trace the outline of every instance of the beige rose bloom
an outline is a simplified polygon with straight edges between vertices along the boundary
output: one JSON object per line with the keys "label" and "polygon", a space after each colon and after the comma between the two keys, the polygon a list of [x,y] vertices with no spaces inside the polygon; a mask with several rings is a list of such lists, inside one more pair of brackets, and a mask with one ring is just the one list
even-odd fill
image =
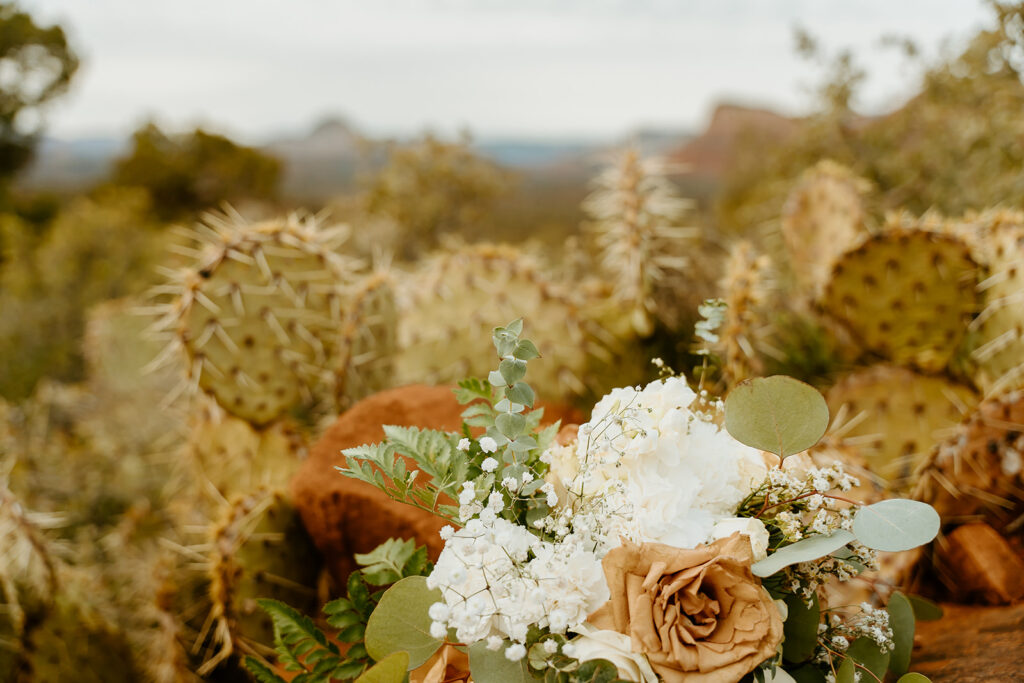
{"label": "beige rose bloom", "polygon": [[630,636],[633,649],[646,655],[655,672],[667,683],[733,683],[774,655],[783,635],[783,620],[771,597],[751,572],[752,553],[749,541],[737,532],[711,544],[693,549],[681,549],[657,543],[637,544],[624,540],[623,545],[610,551],[602,563],[611,596],[610,601],[589,618],[597,628],[614,630]]}

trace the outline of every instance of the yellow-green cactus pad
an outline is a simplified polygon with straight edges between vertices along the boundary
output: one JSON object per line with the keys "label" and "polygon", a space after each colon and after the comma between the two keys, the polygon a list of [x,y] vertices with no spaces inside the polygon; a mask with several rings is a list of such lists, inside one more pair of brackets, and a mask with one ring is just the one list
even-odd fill
{"label": "yellow-green cactus pad", "polygon": [[892,489],[904,490],[914,484],[914,473],[939,441],[946,438],[979,399],[972,389],[941,377],[924,375],[902,367],[879,365],[856,371],[840,379],[826,394],[831,414],[844,416],[837,428],[845,443],[857,447],[874,473],[887,482]]}
{"label": "yellow-green cactus pad", "polygon": [[200,673],[207,673],[233,653],[268,652],[273,645],[273,626],[270,617],[257,604],[257,599],[268,598],[280,600],[306,613],[311,613],[316,603],[316,584],[320,566],[319,558],[296,510],[280,492],[260,489],[236,499],[229,505],[222,520],[213,530],[211,539],[213,548],[210,586],[218,654],[205,663]]}
{"label": "yellow-green cactus pad", "polygon": [[826,160],[807,170],[791,192],[783,208],[781,231],[797,284],[812,297],[819,295],[831,272],[836,259],[856,242],[866,231],[863,198],[868,189],[868,183],[837,163]]}
{"label": "yellow-green cactus pad", "polygon": [[537,345],[543,357],[530,362],[527,380],[539,395],[554,399],[578,396],[586,393],[588,355],[600,353],[602,347],[595,341],[592,327],[579,313],[574,301],[546,279],[529,258],[512,247],[480,245],[438,255],[403,283],[399,327],[399,352],[396,362],[396,378],[399,383],[451,383],[468,376],[485,377],[495,364],[495,349],[486,341],[494,328],[521,317],[525,320],[525,332]]}
{"label": "yellow-green cactus pad", "polygon": [[228,412],[259,425],[267,424],[294,407],[332,393],[337,369],[337,350],[346,299],[358,263],[335,252],[346,232],[341,228],[323,229],[315,218],[292,215],[284,219],[250,224],[238,218],[209,217],[197,227],[195,236],[201,239],[202,249],[195,256],[195,266],[175,273],[171,283],[159,291],[176,294],[159,325],[176,333],[169,355],[178,347],[185,352],[190,383],[212,395]]}
{"label": "yellow-green cactus pad", "polygon": [[354,401],[392,386],[394,374],[394,361],[397,344],[398,317],[395,294],[395,282],[389,274],[383,272],[372,275],[359,286],[352,298],[349,314],[342,333],[341,358],[343,385],[340,389],[344,397],[343,403]]}
{"label": "yellow-green cactus pad", "polygon": [[968,324],[978,308],[977,268],[966,244],[956,237],[923,230],[893,229],[871,237],[842,256],[835,264],[820,304],[827,314],[843,323],[865,348],[899,364],[912,364],[925,371],[940,371],[947,366],[966,332]]}

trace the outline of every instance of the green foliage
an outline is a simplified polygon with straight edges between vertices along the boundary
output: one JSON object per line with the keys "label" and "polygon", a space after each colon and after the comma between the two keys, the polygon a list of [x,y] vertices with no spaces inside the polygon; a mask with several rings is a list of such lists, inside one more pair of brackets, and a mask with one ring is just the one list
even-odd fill
{"label": "green foliage", "polygon": [[862,681],[866,675],[868,679],[880,681],[884,678],[890,658],[890,654],[881,651],[876,642],[868,638],[863,637],[855,639],[846,651],[844,659],[836,673],[836,683],[854,683],[857,669],[871,673],[861,676]]}
{"label": "green foliage", "polygon": [[368,554],[355,554],[356,561],[363,566],[361,573],[368,583],[379,586],[392,584],[405,577],[425,575],[429,573],[430,566],[425,545],[418,547],[412,539],[403,540],[391,538],[386,541]]}
{"label": "green foliage", "polygon": [[0,92],[0,179],[7,179],[29,162],[40,132],[40,110],[48,103],[66,91],[79,65],[78,59],[69,45],[64,30],[58,25],[44,27],[36,24],[32,17],[13,2],[0,3],[0,69],[5,75]]}
{"label": "green foliage", "polygon": [[110,180],[115,185],[145,188],[152,198],[154,211],[163,220],[169,221],[192,215],[200,211],[214,208],[225,201],[235,203],[247,199],[273,199],[281,171],[281,162],[258,150],[240,145],[223,136],[198,129],[188,135],[172,136],[162,131],[152,122],[133,133],[133,150],[125,157],[118,160]]}
{"label": "green foliage", "polygon": [[365,638],[367,652],[373,659],[380,661],[391,654],[403,651],[409,653],[409,668],[415,668],[426,662],[444,642],[430,634],[432,620],[428,613],[430,605],[443,601],[441,590],[427,588],[426,577],[414,576],[400,580],[385,592],[367,622]]}
{"label": "green foliage", "polygon": [[943,614],[942,608],[938,605],[931,601],[916,595],[907,596],[913,608],[916,621],[934,621],[942,618]]}
{"label": "green foliage", "polygon": [[477,236],[496,200],[508,191],[510,178],[507,173],[471,152],[467,140],[451,143],[443,142],[430,134],[420,140],[391,149],[387,165],[369,181],[365,201],[367,213],[372,217],[385,218],[398,226],[402,234],[398,253],[410,261],[440,244],[441,235],[457,235],[471,239]]}
{"label": "green foliage", "polygon": [[798,563],[811,561],[828,555],[842,548],[847,544],[855,539],[854,535],[848,531],[840,529],[829,535],[818,535],[809,537],[778,549],[766,558],[753,564],[751,568],[754,575],[760,577],[769,577],[787,566]]}
{"label": "green foliage", "polygon": [[784,624],[783,656],[788,662],[799,663],[808,660],[813,655],[818,643],[818,627],[820,622],[821,612],[818,598],[815,593],[808,602],[798,595],[789,595],[784,599],[788,609],[788,614]]}
{"label": "green foliage", "polygon": [[895,675],[902,675],[907,673],[911,661],[915,629],[916,625],[913,606],[908,598],[903,593],[896,591],[890,597],[887,607],[890,627],[893,632],[893,640],[894,646],[890,656],[889,668]]}
{"label": "green foliage", "polygon": [[503,647],[496,650],[488,650],[485,641],[480,641],[469,646],[469,662],[471,674],[475,683],[533,683],[539,679],[531,673],[527,657],[514,662],[505,657]]}
{"label": "green foliage", "polygon": [[403,683],[407,678],[407,672],[409,668],[409,654],[403,651],[390,654],[360,676],[354,683]]}
{"label": "green foliage", "polygon": [[858,540],[867,547],[882,551],[893,552],[905,551],[930,542],[938,533],[941,522],[939,515],[931,505],[917,501],[902,499],[889,499],[859,509],[854,517],[853,530]]}
{"label": "green foliage", "polygon": [[743,381],[729,392],[725,404],[725,426],[729,433],[739,441],[749,446],[774,453],[783,458],[810,448],[824,435],[829,423],[829,411],[823,396],[812,387],[790,377],[774,376]]}
{"label": "green foliage", "polygon": [[898,679],[897,683],[930,683],[930,679],[923,674],[911,672],[903,675]]}

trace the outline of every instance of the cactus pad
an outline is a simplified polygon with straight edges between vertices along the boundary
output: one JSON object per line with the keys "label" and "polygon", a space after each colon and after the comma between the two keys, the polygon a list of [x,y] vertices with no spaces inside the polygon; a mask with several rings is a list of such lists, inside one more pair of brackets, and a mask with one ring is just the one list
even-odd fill
{"label": "cactus pad", "polygon": [[835,162],[825,160],[807,170],[788,198],[784,206],[781,224],[782,233],[797,284],[813,296],[818,296],[827,280],[838,257],[865,233],[865,211],[862,199],[868,188],[867,182]]}
{"label": "cactus pad", "polygon": [[268,652],[273,644],[273,626],[270,618],[255,602],[260,598],[278,599],[304,612],[312,612],[316,602],[316,583],[320,566],[319,559],[295,509],[281,494],[264,488],[234,500],[228,507],[223,519],[212,531],[213,550],[210,589],[215,623],[215,637],[219,644],[218,653],[203,665],[198,673],[206,674],[234,652]]}
{"label": "cactus pad", "polygon": [[395,297],[395,283],[388,273],[378,273],[369,277],[354,293],[346,322],[342,331],[341,352],[341,365],[343,369],[343,385],[340,389],[346,404],[390,387],[393,380],[398,321]]}
{"label": "cactus pad", "polygon": [[958,238],[925,230],[893,229],[867,239],[857,247],[843,254],[835,264],[821,302],[825,312],[843,323],[866,348],[898,364],[912,364],[926,371],[940,371],[948,365],[967,329],[967,324],[977,309],[976,266],[967,245]]}
{"label": "cactus pad", "polygon": [[836,415],[844,409],[846,418],[839,430],[844,443],[857,447],[865,458],[871,471],[887,482],[891,489],[903,490],[913,485],[913,474],[937,442],[945,438],[961,419],[978,401],[972,389],[939,377],[922,375],[901,367],[882,365],[854,372],[844,377],[829,390],[826,395],[831,414]]}
{"label": "cactus pad", "polygon": [[450,383],[468,376],[485,377],[494,364],[494,348],[483,342],[493,329],[519,317],[525,318],[526,329],[543,356],[530,364],[529,381],[539,395],[554,398],[583,395],[588,389],[585,381],[588,356],[601,352],[590,325],[580,314],[574,302],[545,278],[529,258],[511,247],[493,246],[475,246],[437,256],[403,284],[399,330],[400,351],[396,363],[396,379],[399,384],[424,383]]}
{"label": "cactus pad", "polygon": [[292,215],[285,219],[249,224],[238,218],[207,217],[194,234],[203,243],[194,267],[175,273],[171,283],[157,292],[177,294],[157,326],[176,334],[171,346],[185,351],[190,383],[212,395],[228,412],[259,425],[267,424],[290,409],[333,391],[337,347],[347,289],[358,264],[334,251],[346,234],[341,228],[323,230],[316,219]]}
{"label": "cactus pad", "polygon": [[922,467],[920,478],[913,497],[935,506],[944,519],[971,518],[981,515],[993,526],[1003,528],[1018,519],[1024,511],[1024,391],[1017,391],[1002,396],[985,400],[957,427],[956,431],[934,449]]}
{"label": "cactus pad", "polygon": [[972,323],[970,336],[971,358],[975,365],[975,382],[989,396],[1024,388],[1024,216],[1017,216],[1022,219],[1018,222],[1003,221],[986,227],[982,232],[984,251],[988,267],[988,277],[978,285],[984,297],[984,308]]}

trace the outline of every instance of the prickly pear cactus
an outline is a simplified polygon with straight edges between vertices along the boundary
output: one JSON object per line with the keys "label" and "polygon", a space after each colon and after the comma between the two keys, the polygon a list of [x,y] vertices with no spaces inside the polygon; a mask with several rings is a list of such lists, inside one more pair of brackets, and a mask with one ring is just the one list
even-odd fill
{"label": "prickly pear cactus", "polygon": [[832,271],[834,263],[841,254],[856,243],[866,231],[865,223],[866,215],[863,198],[869,188],[867,182],[839,164],[825,159],[805,172],[800,181],[790,194],[783,208],[781,230],[797,284],[814,297],[819,296]]}
{"label": "prickly pear cactus", "polygon": [[494,328],[522,316],[543,357],[532,363],[530,381],[539,394],[554,399],[578,396],[587,392],[587,356],[601,352],[589,323],[580,315],[574,302],[546,279],[529,258],[512,247],[479,245],[437,256],[404,283],[400,305],[399,340],[400,351],[396,360],[396,379],[399,384],[422,382],[432,384],[453,382],[468,376],[485,376],[493,363],[493,348],[479,344]]}
{"label": "prickly pear cactus", "polygon": [[346,233],[340,228],[324,229],[316,218],[292,215],[284,219],[249,224],[240,218],[209,216],[194,232],[202,247],[195,255],[195,266],[175,273],[169,285],[159,288],[158,293],[174,293],[174,301],[157,309],[163,316],[158,327],[174,334],[164,358],[172,358],[178,348],[185,352],[190,384],[214,396],[227,411],[258,426],[269,423],[293,407],[333,393],[338,343],[348,289],[359,264],[335,252]]}
{"label": "prickly pear cactus", "polygon": [[340,403],[349,403],[391,386],[393,382],[394,364],[397,342],[398,317],[395,298],[395,281],[388,273],[381,272],[372,275],[362,283],[353,295],[349,313],[342,332],[341,351],[341,365],[343,369],[343,386],[339,388],[344,397]]}
{"label": "prickly pear cactus", "polygon": [[683,270],[687,262],[685,255],[696,233],[694,229],[680,226],[692,202],[679,196],[678,192],[665,176],[667,168],[664,162],[654,159],[642,159],[636,150],[631,149],[622,154],[617,163],[603,172],[596,180],[597,189],[584,202],[582,207],[591,219],[586,232],[600,256],[600,266],[612,281],[616,299],[628,308],[619,314],[631,320],[636,333],[644,338],[654,331],[654,322],[662,312],[657,304],[658,290],[666,285],[672,274]]}
{"label": "prickly pear cactus", "polygon": [[[974,380],[989,397],[1024,387],[1024,215],[995,216],[982,230],[981,244],[988,268],[987,277],[978,285],[984,298],[982,311],[971,323],[969,337],[970,357],[975,366]],[[1020,218],[1016,222],[1008,218]]]}
{"label": "prickly pear cactus", "polygon": [[52,606],[43,619],[25,634],[24,649],[15,679],[16,683],[33,683],[44,681],[86,683],[133,683],[142,679],[142,672],[136,668],[125,634],[120,632],[103,616],[89,605],[88,596],[75,594],[80,588],[65,575],[62,582],[65,587],[57,596]]}
{"label": "prickly pear cactus", "polygon": [[225,498],[251,491],[260,486],[268,486],[287,481],[297,468],[306,451],[306,445],[300,432],[283,419],[263,428],[253,427],[249,422],[224,413],[216,406],[207,405],[193,413],[187,447],[187,452],[197,481],[208,482]]}
{"label": "prickly pear cactus", "polygon": [[836,263],[820,303],[826,313],[843,323],[866,348],[898,364],[912,364],[927,372],[937,372],[946,368],[957,349],[977,308],[977,268],[967,245],[957,237],[925,230],[891,229],[866,239],[858,246],[842,255]]}
{"label": "prickly pear cactus", "polygon": [[718,354],[722,361],[723,381],[730,387],[743,380],[763,373],[763,366],[759,352],[760,341],[765,335],[768,324],[766,306],[769,302],[770,274],[771,263],[767,256],[757,254],[750,243],[744,241],[734,245],[731,249],[722,283],[723,300],[726,304],[725,315],[719,334]]}
{"label": "prickly pear cactus", "polygon": [[866,459],[869,469],[894,490],[905,490],[914,485],[916,471],[936,443],[946,437],[978,400],[972,389],[941,377],[923,375],[902,367],[881,365],[853,372],[840,379],[826,394],[829,409],[840,425],[836,431],[846,444],[857,447]]}
{"label": "prickly pear cactus", "polygon": [[981,402],[946,439],[936,446],[921,467],[920,477],[914,491],[914,497],[934,506],[946,520],[955,521],[975,518],[980,515],[993,526],[1003,528],[1019,519],[1024,509],[1024,391],[1016,391]]}
{"label": "prickly pear cactus", "polygon": [[320,566],[319,559],[296,510],[281,493],[263,488],[232,501],[221,522],[212,530],[212,545],[210,595],[213,603],[214,637],[218,645],[218,652],[198,670],[201,675],[207,674],[235,652],[268,652],[273,644],[273,627],[270,618],[255,602],[260,598],[275,598],[309,614],[316,604],[316,582]]}

